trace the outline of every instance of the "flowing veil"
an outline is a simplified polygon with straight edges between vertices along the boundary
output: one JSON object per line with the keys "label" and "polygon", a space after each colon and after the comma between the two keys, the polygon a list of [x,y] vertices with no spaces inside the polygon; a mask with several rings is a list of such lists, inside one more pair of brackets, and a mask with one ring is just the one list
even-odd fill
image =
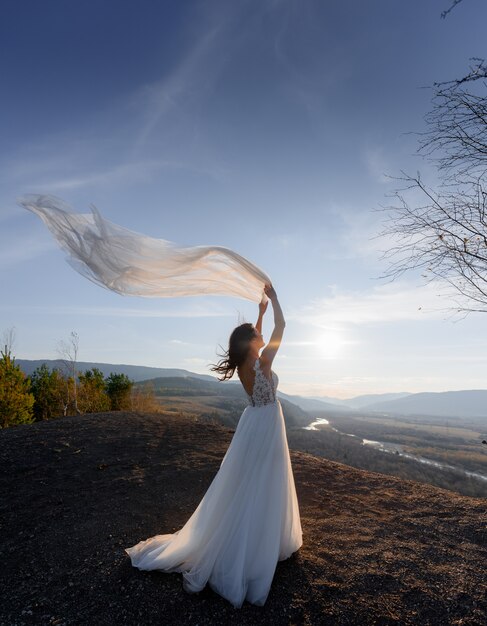
{"label": "flowing veil", "polygon": [[265,283],[271,283],[269,276],[253,263],[229,248],[218,246],[182,246],[170,241],[151,237],[122,227],[105,219],[94,205],[90,206],[92,213],[83,214],[70,211],[71,207],[60,198],[50,195],[27,194],[17,199],[18,204],[38,215],[46,225],[59,244],[69,255],[67,260],[74,269],[93,282],[123,295],[150,297],[173,297],[203,295],[223,295],[234,296],[258,302],[268,300],[263,290]]}

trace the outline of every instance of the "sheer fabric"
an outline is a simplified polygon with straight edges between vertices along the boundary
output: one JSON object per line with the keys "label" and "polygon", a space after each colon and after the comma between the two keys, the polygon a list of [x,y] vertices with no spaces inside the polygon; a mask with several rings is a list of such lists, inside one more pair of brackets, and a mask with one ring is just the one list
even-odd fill
{"label": "sheer fabric", "polygon": [[83,276],[104,287],[123,295],[150,297],[169,297],[207,295],[221,295],[234,296],[258,302],[268,300],[263,291],[264,284],[272,282],[268,275],[247,259],[230,249],[222,246],[182,246],[167,240],[155,238],[126,229],[103,218],[95,206],[91,205],[92,214],[73,213],[64,201],[52,195],[28,194],[17,199],[20,205],[38,215],[44,222],[59,244],[68,254],[67,262]]}
{"label": "sheer fabric", "polygon": [[[140,570],[153,570],[182,573],[184,590],[190,593],[201,591],[207,584],[236,608],[240,608],[245,600],[256,605],[264,605],[269,594],[277,563],[291,556],[303,543],[299,509],[281,404],[278,399],[272,400],[279,379],[273,372],[273,382],[258,374],[260,367],[256,363],[256,378],[250,404],[243,411],[232,439],[216,475],[196,509],[183,527],[174,533],[156,535],[125,549],[131,560],[132,565]],[[258,404],[254,401],[261,398],[263,385],[267,385],[267,404]]]}

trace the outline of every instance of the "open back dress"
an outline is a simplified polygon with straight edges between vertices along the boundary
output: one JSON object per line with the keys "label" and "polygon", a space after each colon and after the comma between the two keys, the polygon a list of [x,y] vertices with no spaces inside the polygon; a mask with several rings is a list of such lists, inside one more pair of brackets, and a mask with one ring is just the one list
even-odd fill
{"label": "open back dress", "polygon": [[140,570],[153,570],[182,573],[184,590],[190,593],[201,591],[207,584],[236,608],[240,608],[245,600],[256,605],[264,605],[268,596],[278,561],[286,559],[302,546],[302,533],[298,503],[281,404],[276,396],[278,377],[271,371],[271,379],[266,377],[257,358],[254,365],[255,378],[252,394],[248,396],[249,404],[244,410],[218,471],[198,506],[184,526],[173,534],[160,534],[144,540],[125,550],[131,559],[132,565]]}

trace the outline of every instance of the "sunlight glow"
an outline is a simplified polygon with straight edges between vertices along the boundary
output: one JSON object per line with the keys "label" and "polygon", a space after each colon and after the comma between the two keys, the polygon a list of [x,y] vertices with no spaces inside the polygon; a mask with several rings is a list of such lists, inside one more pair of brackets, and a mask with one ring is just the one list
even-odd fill
{"label": "sunlight glow", "polygon": [[343,352],[347,343],[341,333],[335,330],[329,330],[317,337],[316,342],[316,346],[319,351],[321,356],[332,358],[341,355]]}

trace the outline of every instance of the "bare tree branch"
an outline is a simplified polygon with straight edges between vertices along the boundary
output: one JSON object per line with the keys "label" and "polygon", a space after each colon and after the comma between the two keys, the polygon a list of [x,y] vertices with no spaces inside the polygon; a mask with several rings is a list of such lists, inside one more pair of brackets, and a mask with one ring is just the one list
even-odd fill
{"label": "bare tree branch", "polygon": [[5,354],[10,354],[12,351],[15,343],[16,337],[15,338],[16,332],[15,327],[11,327],[4,331],[2,344],[5,350]]}
{"label": "bare tree branch", "polygon": [[432,99],[433,109],[424,116],[428,129],[424,132],[412,133],[421,137],[418,153],[435,162],[445,182],[454,171],[460,175],[471,174],[473,170],[486,172],[487,166],[487,102],[486,91],[487,83],[483,82],[477,93],[470,92],[459,86],[468,81],[476,81],[480,78],[487,78],[487,63],[477,58],[478,64],[469,74],[461,79],[435,84],[435,90]]}
{"label": "bare tree branch", "polygon": [[[418,171],[416,176],[407,175],[401,170],[402,177],[390,177],[407,183],[405,188],[397,190],[392,194],[397,204],[379,209],[389,212],[389,219],[378,237],[387,236],[395,244],[380,257],[389,261],[389,268],[380,278],[395,278],[410,270],[423,270],[422,278],[441,281],[454,289],[452,295],[460,296],[460,302],[456,300],[456,313],[487,312],[487,111],[487,81],[487,63],[481,58],[472,56],[470,70],[463,78],[433,83],[432,110],[426,114],[427,131],[415,134],[419,136],[418,153],[435,164],[440,180],[439,189],[435,192],[425,186]],[[403,195],[412,191],[419,192],[426,203],[410,206]],[[446,16],[461,0],[456,0],[442,16]]]}
{"label": "bare tree branch", "polygon": [[441,13],[441,18],[443,18],[444,19],[459,3],[463,1],[464,0],[452,0],[452,3],[450,7],[446,10]]}
{"label": "bare tree branch", "polygon": [[[420,275],[430,281],[439,279],[454,288],[451,297],[461,295],[461,300],[457,303],[456,312],[487,312],[487,238],[486,215],[487,193],[481,176],[457,181],[457,188],[436,193],[426,187],[418,172],[416,176],[410,176],[401,171],[404,177],[389,177],[409,183],[404,189],[397,190],[391,195],[400,202],[392,206],[383,207],[375,210],[390,212],[389,218],[385,220],[386,227],[376,236],[387,236],[399,243],[385,251],[381,258],[390,261],[387,271],[379,277],[394,279],[410,270],[421,269],[426,272]],[[423,206],[410,207],[400,192],[417,189],[426,197],[427,203]],[[473,303],[479,304],[476,308],[471,307]]]}
{"label": "bare tree branch", "polygon": [[[77,414],[81,413],[78,407],[77,390],[77,377],[78,373],[76,369],[77,360],[79,348],[79,336],[75,331],[71,331],[69,340],[67,341],[63,340],[59,342],[58,352],[66,370],[68,372],[68,376],[72,378],[73,384],[73,400],[74,408]],[[67,403],[64,410],[67,411],[67,406],[69,403],[69,378],[67,379]]]}

